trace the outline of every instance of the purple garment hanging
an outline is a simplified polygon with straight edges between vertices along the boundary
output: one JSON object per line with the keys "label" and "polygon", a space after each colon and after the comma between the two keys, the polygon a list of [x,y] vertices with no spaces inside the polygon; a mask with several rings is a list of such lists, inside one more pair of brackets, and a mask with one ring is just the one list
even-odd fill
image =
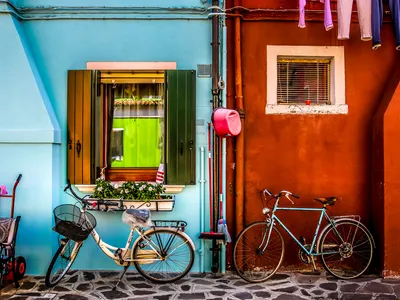
{"label": "purple garment hanging", "polygon": [[331,29],[335,26],[333,26],[331,9],[330,0],[320,0],[321,3],[324,3],[324,24],[326,31],[332,30]]}
{"label": "purple garment hanging", "polygon": [[303,28],[307,27],[306,26],[305,21],[305,10],[306,0],[299,0],[299,22],[298,27]]}
{"label": "purple garment hanging", "polygon": [[[382,0],[372,0],[372,24],[373,48],[374,50],[378,49],[381,45],[380,33],[382,25],[383,19],[383,5]],[[395,36],[396,50],[400,50],[400,4],[399,0],[389,0],[389,7],[392,19],[393,32]]]}

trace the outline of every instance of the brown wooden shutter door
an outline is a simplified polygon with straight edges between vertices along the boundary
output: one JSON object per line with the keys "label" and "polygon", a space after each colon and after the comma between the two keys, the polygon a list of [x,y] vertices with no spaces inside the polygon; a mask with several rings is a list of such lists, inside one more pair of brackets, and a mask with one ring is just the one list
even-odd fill
{"label": "brown wooden shutter door", "polygon": [[95,118],[94,114],[95,108],[97,89],[97,76],[96,71],[86,70],[69,70],[68,75],[67,122],[67,127],[68,131],[67,136],[67,178],[74,184],[93,184],[96,176],[95,172],[96,168],[95,155]]}

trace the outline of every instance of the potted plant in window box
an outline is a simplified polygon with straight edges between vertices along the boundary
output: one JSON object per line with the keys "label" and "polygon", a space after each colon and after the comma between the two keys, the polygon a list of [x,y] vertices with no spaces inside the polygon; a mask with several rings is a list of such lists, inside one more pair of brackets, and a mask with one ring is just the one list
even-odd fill
{"label": "potted plant in window box", "polygon": [[[113,184],[109,181],[99,178],[97,178],[93,196],[88,199],[95,202],[93,203],[100,202],[97,200],[115,201],[119,203],[120,210],[131,208],[148,208],[154,211],[172,211],[173,209],[175,200],[173,195],[165,195],[165,189],[162,184],[158,184],[149,182],[135,182],[129,181],[121,183],[117,183]],[[101,209],[101,205],[97,205],[97,209]]]}

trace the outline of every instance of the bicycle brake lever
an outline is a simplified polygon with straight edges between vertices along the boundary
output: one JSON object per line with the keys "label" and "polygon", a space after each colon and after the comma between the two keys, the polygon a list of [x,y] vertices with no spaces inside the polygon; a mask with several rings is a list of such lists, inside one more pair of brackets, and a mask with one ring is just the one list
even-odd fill
{"label": "bicycle brake lever", "polygon": [[285,196],[294,206],[294,203],[290,198],[288,193],[286,193]]}

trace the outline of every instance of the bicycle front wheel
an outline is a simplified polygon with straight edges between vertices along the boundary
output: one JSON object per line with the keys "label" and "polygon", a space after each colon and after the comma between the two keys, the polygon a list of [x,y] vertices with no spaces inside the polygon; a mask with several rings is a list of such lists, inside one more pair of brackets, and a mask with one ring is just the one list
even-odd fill
{"label": "bicycle front wheel", "polygon": [[45,285],[50,288],[58,284],[68,271],[72,265],[83,243],[84,242],[76,242],[72,240],[66,238],[61,240],[61,244],[55,254],[51,262],[47,271],[45,281]]}
{"label": "bicycle front wheel", "polygon": [[328,272],[337,277],[343,279],[352,279],[360,276],[366,271],[370,264],[372,259],[374,245],[369,231],[359,222],[348,220],[335,222],[335,226],[331,226],[325,231],[321,237],[320,252],[325,254],[321,255],[321,258],[323,265]]}
{"label": "bicycle front wheel", "polygon": [[272,229],[268,242],[268,237],[270,230],[270,225],[266,222],[257,222],[252,224],[251,224],[240,233],[235,244],[233,254],[234,262],[234,266],[240,277],[249,282],[262,282],[274,275],[281,265],[284,255],[284,241],[282,235],[274,225]]}
{"label": "bicycle front wheel", "polygon": [[144,235],[135,245],[132,252],[132,257],[136,268],[141,275],[154,282],[161,283],[168,283],[173,282],[185,276],[190,270],[194,261],[194,250],[188,238],[180,232],[175,230],[161,229],[157,229]]}

